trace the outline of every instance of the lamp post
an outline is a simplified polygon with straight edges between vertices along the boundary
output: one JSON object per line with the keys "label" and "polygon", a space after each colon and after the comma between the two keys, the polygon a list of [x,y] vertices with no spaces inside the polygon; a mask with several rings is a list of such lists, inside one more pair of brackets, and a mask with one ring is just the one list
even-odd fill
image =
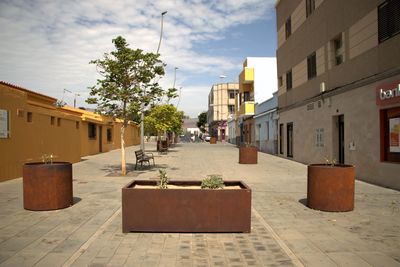
{"label": "lamp post", "polygon": [[81,95],[77,93],[74,93],[74,108],[76,108],[76,97]]}
{"label": "lamp post", "polygon": [[177,104],[176,108],[178,109],[178,108],[180,101],[181,97],[181,93],[182,85],[179,89],[179,95]]}
{"label": "lamp post", "polygon": [[[142,101],[141,106],[141,123],[140,127],[141,131],[141,144],[140,146],[142,151],[146,150],[145,149],[144,142],[144,104]],[[163,18],[167,11],[165,11],[161,13],[161,24],[160,37],[158,46],[157,51],[157,55],[159,52],[159,51],[161,43],[163,32]],[[144,94],[145,96],[145,91]]]}
{"label": "lamp post", "polygon": [[175,89],[176,76],[176,72],[178,68],[179,67],[175,67],[174,72],[174,77],[173,88]]}

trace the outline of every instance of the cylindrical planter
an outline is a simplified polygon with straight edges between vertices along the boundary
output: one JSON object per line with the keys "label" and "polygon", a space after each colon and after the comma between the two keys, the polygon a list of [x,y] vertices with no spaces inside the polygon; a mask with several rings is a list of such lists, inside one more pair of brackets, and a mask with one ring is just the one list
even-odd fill
{"label": "cylindrical planter", "polygon": [[258,152],[256,147],[252,146],[240,146],[239,149],[239,163],[242,164],[257,164],[258,156]]}
{"label": "cylindrical planter", "polygon": [[336,212],[352,211],[354,207],[355,177],[355,167],[350,165],[336,165],[334,166],[322,164],[313,164],[308,166],[307,198],[307,206],[313,209],[324,211],[338,211]]}
{"label": "cylindrical planter", "polygon": [[216,144],[217,142],[217,138],[215,137],[211,137],[210,140],[210,144]]}
{"label": "cylindrical planter", "polygon": [[37,163],[28,163],[23,165],[23,192],[24,208],[28,210],[40,211],[43,210],[52,210],[65,208],[73,205],[72,167],[72,163],[62,162],[56,162],[51,164]]}

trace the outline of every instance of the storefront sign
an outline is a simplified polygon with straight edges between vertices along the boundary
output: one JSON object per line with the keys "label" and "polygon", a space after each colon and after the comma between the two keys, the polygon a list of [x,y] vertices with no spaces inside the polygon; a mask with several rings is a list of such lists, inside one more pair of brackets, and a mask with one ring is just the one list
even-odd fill
{"label": "storefront sign", "polygon": [[0,138],[8,138],[8,131],[9,133],[8,124],[8,111],[6,110],[1,110],[0,108]]}
{"label": "storefront sign", "polygon": [[376,88],[376,104],[381,106],[384,105],[388,105],[393,104],[400,103],[400,81],[397,82],[388,84],[381,85]]}

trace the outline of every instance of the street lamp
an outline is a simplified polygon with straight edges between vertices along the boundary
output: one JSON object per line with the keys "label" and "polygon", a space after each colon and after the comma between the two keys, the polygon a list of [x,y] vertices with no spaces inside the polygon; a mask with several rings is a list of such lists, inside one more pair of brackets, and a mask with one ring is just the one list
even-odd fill
{"label": "street lamp", "polygon": [[178,108],[180,101],[181,97],[181,93],[182,85],[179,89],[179,95],[177,104],[176,108],[178,109]]}
{"label": "street lamp", "polygon": [[69,90],[65,89],[63,89],[63,101],[64,99],[65,92],[70,92],[68,93],[74,94],[74,108],[76,108],[76,97],[81,95],[79,93],[75,93]]}
{"label": "street lamp", "polygon": [[[144,104],[142,101],[141,106],[141,123],[140,127],[141,131],[141,150],[144,151],[145,151],[144,140]],[[167,11],[165,11],[161,13],[161,24],[160,37],[158,46],[157,51],[157,55],[159,52],[159,51],[161,43],[163,32],[163,18]],[[145,95],[145,92],[144,93]]]}

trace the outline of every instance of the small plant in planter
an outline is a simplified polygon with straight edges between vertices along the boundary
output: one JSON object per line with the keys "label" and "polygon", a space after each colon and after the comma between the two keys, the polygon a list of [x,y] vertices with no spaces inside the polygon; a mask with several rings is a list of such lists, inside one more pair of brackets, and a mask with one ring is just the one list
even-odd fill
{"label": "small plant in planter", "polygon": [[325,211],[350,211],[354,209],[355,174],[355,167],[351,165],[339,164],[333,159],[325,158],[325,163],[321,164],[309,164],[307,170],[307,206],[313,209]]}
{"label": "small plant in planter", "polygon": [[159,173],[159,182],[158,180],[157,184],[160,189],[166,189],[168,188],[168,184],[169,180],[167,176],[167,174],[165,170],[161,170],[160,168]]}
{"label": "small plant in planter", "polygon": [[224,186],[224,182],[221,175],[209,175],[201,181],[201,188],[204,189],[222,189]]}
{"label": "small plant in planter", "polygon": [[72,169],[72,164],[68,162],[56,162],[52,160],[56,157],[52,154],[45,154],[41,156],[41,162],[27,163],[23,165],[23,188],[24,208],[28,210],[33,210],[37,211],[42,210],[52,210],[64,208],[71,206],[73,203]]}

